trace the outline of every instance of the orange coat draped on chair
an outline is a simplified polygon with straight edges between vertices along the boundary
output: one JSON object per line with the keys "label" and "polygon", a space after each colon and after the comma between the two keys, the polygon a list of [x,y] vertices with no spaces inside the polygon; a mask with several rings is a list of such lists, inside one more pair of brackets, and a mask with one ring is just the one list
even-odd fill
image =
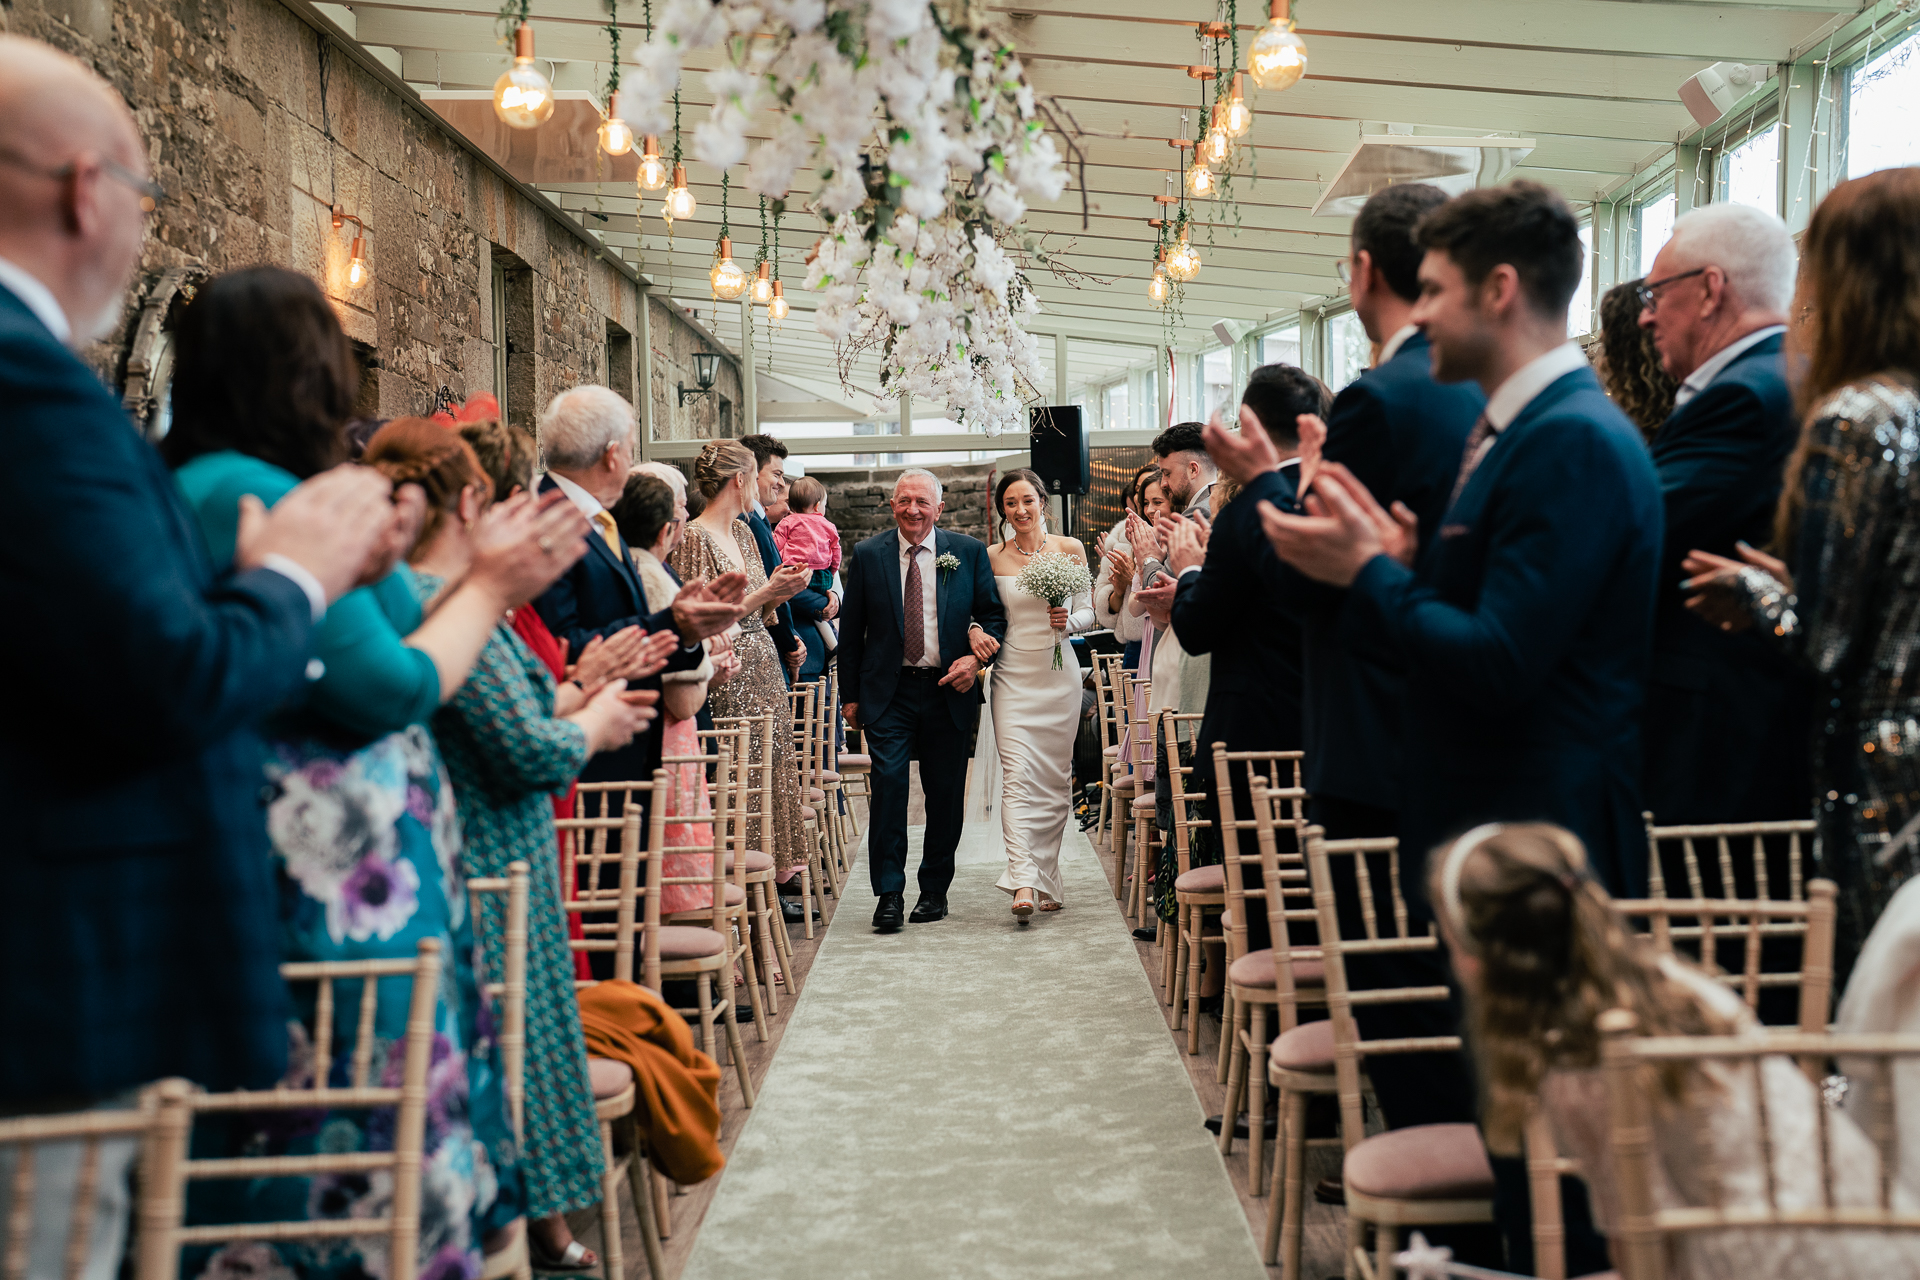
{"label": "orange coat draped on chair", "polygon": [[589,1055],[625,1062],[634,1073],[638,1094],[636,1114],[653,1165],[682,1186],[698,1183],[718,1172],[726,1161],[716,1142],[721,1120],[717,1099],[721,1070],[714,1060],[695,1048],[690,1026],[653,991],[633,983],[614,980],[596,984],[579,992],[580,1013]]}

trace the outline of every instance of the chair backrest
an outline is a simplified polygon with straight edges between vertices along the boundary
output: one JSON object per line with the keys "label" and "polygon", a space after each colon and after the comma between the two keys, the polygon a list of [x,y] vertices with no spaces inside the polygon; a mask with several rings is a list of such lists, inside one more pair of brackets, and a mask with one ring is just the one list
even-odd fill
{"label": "chair backrest", "polygon": [[[729,849],[737,855],[748,848],[745,815],[748,792],[747,762],[749,747],[749,732],[744,723],[711,730],[698,730],[697,735],[702,751],[701,760],[713,762],[716,766],[710,773],[710,787],[714,792],[724,787],[728,792],[726,834]],[[726,751],[728,768],[722,772],[716,767],[721,750]],[[736,856],[736,879],[744,883],[742,859]],[[669,757],[662,762],[669,765],[682,762],[680,757]]]}
{"label": "chair backrest", "polygon": [[[724,892],[727,879],[726,854],[735,837],[730,833],[732,815],[731,807],[737,785],[734,772],[732,750],[737,730],[712,734],[718,745],[714,752],[663,758],[663,766],[697,765],[703,780],[710,767],[716,782],[708,788],[708,809],[707,813],[677,812],[669,816],[673,827],[705,827],[707,834],[706,840],[666,842],[663,821],[662,868],[657,883],[661,888],[700,885],[709,889],[709,926],[719,933],[729,933]],[[677,874],[667,869],[664,860],[667,855],[710,855],[706,874]],[[655,793],[663,797],[677,793],[673,774],[666,773],[665,789]],[[744,884],[744,859],[735,858],[734,877]]]}
{"label": "chair backrest", "polygon": [[[1304,804],[1306,793],[1298,787],[1270,789],[1266,778],[1255,775],[1250,781],[1250,796],[1256,847],[1274,959],[1279,1032],[1290,1030],[1297,1025],[1297,987],[1293,971],[1294,950],[1290,943],[1289,924],[1318,920],[1312,905],[1290,906],[1289,901],[1312,900],[1298,843],[1305,829]],[[1229,941],[1229,955],[1246,954],[1245,903],[1236,911]],[[1296,844],[1290,860],[1284,861],[1276,834],[1285,826]],[[1227,881],[1230,904],[1234,899],[1234,886],[1244,878],[1233,868],[1236,857],[1229,855]],[[1232,808],[1231,788],[1222,788],[1223,818]],[[1237,843],[1237,833],[1228,840]]]}
{"label": "chair backrest", "polygon": [[[585,881],[563,905],[566,911],[582,915],[582,938],[569,940],[574,951],[613,953],[615,980],[633,981],[636,951],[642,961],[640,983],[658,992],[660,981],[658,936],[665,818],[663,803],[650,804],[644,838],[639,805],[629,803],[619,818],[580,818],[555,820],[562,843],[562,866],[585,875]],[[631,793],[648,792],[663,798],[670,784],[663,769],[647,784],[623,784]],[[616,887],[606,887],[603,870],[617,865]],[[609,835],[619,832],[618,851],[609,850]],[[579,980],[575,987],[594,986],[593,980]]]}
{"label": "chair backrest", "polygon": [[[1199,804],[1206,799],[1205,793],[1190,788],[1193,769],[1192,754],[1199,750],[1197,738],[1203,715],[1168,712],[1160,716],[1160,732],[1166,747],[1168,788],[1173,829],[1171,834],[1175,846],[1177,875],[1191,870],[1192,831],[1194,827],[1208,825]],[[1170,833],[1161,833],[1163,843]],[[1183,757],[1182,746],[1188,749]]]}
{"label": "chair backrest", "polygon": [[1095,654],[1095,672],[1098,716],[1100,721],[1102,750],[1115,746],[1120,740],[1118,728],[1119,697],[1118,684],[1119,673],[1123,670],[1121,655]]}
{"label": "chair backrest", "polygon": [[[736,792],[735,813],[741,817],[743,843],[738,847],[772,853],[771,828],[773,770],[786,739],[777,736],[779,728],[777,713],[770,711],[754,717],[715,717],[715,728],[741,731],[745,754],[735,758],[742,773],[742,785]],[[756,738],[764,745],[758,759],[754,758],[750,743]]]}
{"label": "chair backrest", "polygon": [[[1627,1009],[1612,1009],[1598,1018],[1609,1100],[1610,1139],[1621,1213],[1611,1238],[1613,1261],[1627,1280],[1663,1280],[1668,1264],[1669,1241],[1677,1234],[1729,1228],[1746,1237],[1769,1230],[1847,1227],[1914,1234],[1906,1256],[1920,1256],[1920,1213],[1910,1186],[1896,1199],[1898,1173],[1915,1165],[1915,1153],[1902,1150],[1892,1105],[1895,1067],[1920,1063],[1920,1035],[1788,1034],[1637,1038],[1637,1018]],[[1718,1200],[1714,1203],[1661,1208],[1654,1196],[1657,1134],[1687,1120],[1654,1107],[1649,1067],[1718,1063],[1723,1081],[1752,1080],[1751,1129],[1764,1171],[1758,1179],[1738,1179],[1747,1194],[1726,1194],[1732,1181],[1707,1170],[1700,1180]],[[1783,1087],[1761,1088],[1767,1060],[1784,1054],[1838,1065],[1846,1080],[1845,1111],[1831,1110],[1819,1085],[1807,1081],[1803,1092]],[[1804,1115],[1785,1114],[1797,1092]],[[1735,1091],[1720,1088],[1710,1096],[1726,1099]],[[1878,1167],[1863,1147],[1870,1142]],[[1756,1181],[1762,1202],[1753,1204]]]}
{"label": "chair backrest", "polygon": [[[1643,814],[1649,845],[1649,897],[1733,898],[1803,900],[1805,876],[1805,839],[1813,834],[1817,825],[1812,819],[1657,827],[1651,811]],[[1668,858],[1662,854],[1676,856],[1686,880],[1685,886],[1668,885]],[[1781,858],[1769,860],[1769,841]],[[1702,848],[1711,848],[1712,860],[1702,860]],[[1784,870],[1775,864],[1783,858]]]}
{"label": "chair backrest", "polygon": [[[470,877],[467,881],[476,931],[482,938],[501,937],[501,970],[497,978],[483,969],[479,975],[483,992],[499,1002],[500,1020],[499,1040],[511,1114],[517,1135],[522,1132],[525,1070],[525,1025],[530,867],[526,861],[510,862],[506,877]],[[486,908],[500,898],[504,913]]]}
{"label": "chair backrest", "polygon": [[[1649,941],[1660,955],[1680,955],[1740,993],[1747,1005],[1757,1013],[1763,988],[1793,986],[1799,988],[1798,1028],[1804,1032],[1820,1033],[1828,1027],[1832,992],[1837,888],[1831,880],[1815,879],[1804,885],[1805,897],[1792,901],[1708,898],[1660,898],[1614,901],[1613,908],[1630,921],[1647,920]],[[1799,969],[1762,971],[1762,940],[1787,935],[1801,938]],[[1729,946],[1739,945],[1742,965],[1736,972],[1725,969],[1720,962]],[[1682,951],[1675,944],[1693,944]]]}
{"label": "chair backrest", "polygon": [[[7,1218],[4,1253],[0,1255],[0,1280],[26,1280],[35,1247],[57,1228],[63,1243],[60,1275],[63,1280],[82,1280],[90,1262],[97,1229],[95,1218],[103,1166],[110,1171],[117,1165],[114,1148],[135,1143],[143,1159],[151,1160],[164,1089],[175,1107],[190,1087],[185,1081],[171,1080],[143,1091],[136,1107],[26,1116],[0,1120],[0,1169],[5,1175]],[[47,1149],[77,1143],[80,1147],[71,1194],[60,1196],[72,1213],[65,1223],[50,1222],[37,1210],[36,1197],[49,1166],[54,1166],[54,1182],[64,1182],[63,1170],[76,1162],[67,1152]],[[150,1173],[143,1170],[138,1187],[137,1220],[145,1224],[153,1211],[154,1183]],[[36,1267],[36,1280],[46,1274]]]}
{"label": "chair backrest", "polygon": [[817,786],[813,771],[813,757],[817,733],[818,691],[814,684],[795,684],[788,691],[791,720],[791,761],[799,771],[802,788]]}
{"label": "chair backrest", "polygon": [[[412,1280],[417,1275],[422,1160],[441,943],[423,938],[413,958],[286,963],[280,969],[289,984],[316,983],[312,1079],[307,1086],[206,1094],[180,1084],[162,1085],[152,1153],[142,1173],[152,1184],[152,1201],[143,1204],[137,1249],[139,1280],[175,1280],[182,1246],[246,1240],[275,1240],[383,1236],[387,1239],[387,1280]],[[378,1217],[184,1226],[185,1184],[193,1180],[369,1174],[389,1172],[393,1185],[386,1213]],[[396,1109],[391,1150],[187,1159],[188,1140],[195,1114],[385,1108]],[[390,1087],[371,1083],[373,1045],[379,992],[382,978],[411,978],[401,1085]],[[335,982],[357,982],[361,988],[348,1086],[334,1089],[330,1083],[334,1058]]]}
{"label": "chair backrest", "polygon": [[[1306,824],[1304,807],[1307,795],[1300,782],[1302,751],[1229,752],[1223,742],[1212,743],[1216,799],[1227,910],[1231,919],[1225,930],[1228,963],[1246,954],[1249,911],[1260,910],[1272,920],[1277,910],[1284,921],[1288,898],[1302,900],[1299,919],[1313,918],[1298,839]],[[1236,811],[1230,771],[1237,763],[1262,796],[1244,816]],[[1293,832],[1292,847],[1282,854],[1274,831],[1280,825]],[[1246,872],[1256,868],[1263,888],[1255,890],[1245,888]],[[1287,933],[1283,927],[1271,934],[1276,951],[1285,950]],[[1275,877],[1272,886],[1266,884],[1264,868],[1268,856],[1273,858]],[[1173,745],[1169,743],[1169,768],[1172,764]],[[1282,857],[1290,864],[1283,870]]]}
{"label": "chair backrest", "polygon": [[[1364,1136],[1359,1059],[1372,1054],[1458,1051],[1463,1046],[1459,1036],[1404,1037],[1390,1040],[1362,1041],[1353,1014],[1354,1006],[1449,1000],[1450,992],[1445,985],[1350,990],[1345,969],[1345,956],[1437,950],[1439,940],[1429,932],[1411,928],[1400,882],[1397,838],[1327,841],[1320,826],[1309,826],[1303,834],[1318,926],[1329,1014],[1334,1030],[1336,1072],[1344,1141],[1350,1147]],[[1363,936],[1343,939],[1332,867],[1341,860],[1349,861],[1361,896]],[[1381,879],[1368,863],[1385,863],[1385,888],[1391,899],[1390,922],[1381,919],[1373,904]],[[1294,952],[1296,960],[1314,954],[1303,949]]]}

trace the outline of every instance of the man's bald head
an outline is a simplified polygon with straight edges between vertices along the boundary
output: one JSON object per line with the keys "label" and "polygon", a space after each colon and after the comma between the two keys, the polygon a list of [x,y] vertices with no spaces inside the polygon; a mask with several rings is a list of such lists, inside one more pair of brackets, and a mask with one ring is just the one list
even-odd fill
{"label": "man's bald head", "polygon": [[133,117],[118,92],[85,65],[42,42],[0,34],[0,255],[29,272],[52,292],[82,341],[91,337],[103,316],[110,316],[138,260],[145,225],[135,181],[147,178],[147,162]]}

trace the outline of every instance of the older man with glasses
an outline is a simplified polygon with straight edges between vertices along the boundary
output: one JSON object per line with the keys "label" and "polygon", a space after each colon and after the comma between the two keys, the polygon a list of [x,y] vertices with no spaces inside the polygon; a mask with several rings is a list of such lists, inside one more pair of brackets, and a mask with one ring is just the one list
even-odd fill
{"label": "older man with glasses", "polygon": [[[212,564],[170,474],[74,348],[104,337],[116,323],[161,191],[151,180],[131,113],[111,87],[79,63],[39,42],[0,34],[0,392],[9,465],[0,474],[0,506],[9,516],[0,592],[11,626],[0,630],[0,662],[15,677],[0,730],[0,805],[9,825],[0,849],[0,1116],[128,1106],[143,1083],[182,1075],[210,1088],[270,1086],[285,1070],[289,1003],[278,973],[275,899],[254,723],[301,693],[309,676],[311,631],[330,603],[376,567],[383,574],[417,529],[418,503],[393,504],[386,479],[356,467],[316,476],[267,512],[255,503],[242,511],[235,563]],[[31,1179],[15,1181],[17,1152],[0,1157],[0,1256],[22,1247],[30,1276],[62,1273],[77,1200],[92,1226],[79,1272],[91,1280],[115,1275],[125,1234],[131,1141],[102,1142],[85,1193],[79,1144],[53,1144],[38,1152]],[[32,1206],[9,1203],[31,1181]]]}
{"label": "older man with glasses", "polygon": [[1725,634],[1685,609],[1681,560],[1696,548],[1732,558],[1741,542],[1762,548],[1770,540],[1784,465],[1798,436],[1782,350],[1796,263],[1789,231],[1777,216],[1731,202],[1708,206],[1680,218],[1640,289],[1640,324],[1651,332],[1665,370],[1680,383],[1673,411],[1650,446],[1663,491],[1666,522],[1645,733],[1644,800],[1661,823],[1752,821],[1806,816],[1809,802],[1803,721],[1806,695],[1803,683],[1750,634]]}

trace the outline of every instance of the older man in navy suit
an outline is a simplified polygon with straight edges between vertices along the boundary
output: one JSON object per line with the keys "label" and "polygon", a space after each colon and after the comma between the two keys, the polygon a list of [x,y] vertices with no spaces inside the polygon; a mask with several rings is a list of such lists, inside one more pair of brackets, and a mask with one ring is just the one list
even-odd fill
{"label": "older man in navy suit", "polygon": [[1806,680],[1751,633],[1725,633],[1684,608],[1682,560],[1694,549],[1736,559],[1738,544],[1765,546],[1770,539],[1784,469],[1799,434],[1782,349],[1797,260],[1789,232],[1780,218],[1743,204],[1713,204],[1680,218],[1643,284],[1641,324],[1651,331],[1665,370],[1680,382],[1674,410],[1651,442],[1663,494],[1666,520],[1646,722],[1645,803],[1663,824],[1750,821],[1807,816],[1810,798],[1806,757]]}
{"label": "older man in navy suit", "polygon": [[944,506],[940,482],[931,472],[915,468],[904,471],[895,483],[891,506],[897,528],[864,540],[847,555],[840,655],[844,717],[856,728],[864,728],[872,761],[873,810],[870,826],[870,878],[878,902],[873,923],[878,932],[897,932],[903,925],[910,760],[918,759],[927,820],[913,923],[943,919],[963,818],[967,766],[980,699],[973,634],[1004,640],[1006,619],[985,546],[971,537],[935,527]]}
{"label": "older man in navy suit", "polygon": [[[214,564],[170,474],[73,347],[98,340],[117,320],[160,189],[149,180],[146,150],[121,97],[81,64],[35,41],[0,34],[0,392],[8,453],[0,494],[10,525],[0,564],[0,660],[15,677],[0,725],[0,803],[8,828],[0,847],[0,1115],[127,1104],[131,1089],[176,1074],[216,1089],[270,1086],[285,1069],[289,1002],[278,972],[275,891],[266,833],[257,721],[304,688],[314,623],[377,560],[384,570],[409,541],[382,477],[359,467],[327,473],[298,487],[271,510],[243,506],[235,562]],[[0,1255],[21,1247],[30,1275],[62,1272],[81,1149],[73,1143],[39,1150],[35,1206],[10,1205],[14,1152],[0,1160]],[[124,1236],[132,1141],[108,1141],[95,1154],[94,1225],[85,1274],[112,1275]],[[9,1228],[25,1223],[27,1240],[9,1240]]]}

